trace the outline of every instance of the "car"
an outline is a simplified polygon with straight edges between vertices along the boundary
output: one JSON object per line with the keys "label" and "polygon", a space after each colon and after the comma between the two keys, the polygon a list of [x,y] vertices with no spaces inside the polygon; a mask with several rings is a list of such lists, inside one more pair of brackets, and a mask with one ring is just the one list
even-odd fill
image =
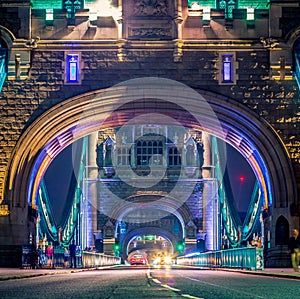
{"label": "car", "polygon": [[132,265],[146,265],[148,264],[148,260],[147,257],[146,257],[142,255],[136,255],[138,254],[134,255],[129,259],[129,263]]}
{"label": "car", "polygon": [[153,261],[153,265],[170,265],[174,264],[174,261],[172,257],[168,255],[164,256],[160,256],[156,257],[157,258]]}

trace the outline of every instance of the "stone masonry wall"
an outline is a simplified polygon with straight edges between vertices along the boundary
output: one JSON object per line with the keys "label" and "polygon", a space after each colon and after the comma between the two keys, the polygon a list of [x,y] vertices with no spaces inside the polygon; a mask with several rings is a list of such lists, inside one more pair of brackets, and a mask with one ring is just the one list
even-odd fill
{"label": "stone masonry wall", "polygon": [[298,125],[300,120],[299,112],[299,92],[296,81],[280,81],[270,80],[269,73],[268,50],[262,50],[236,51],[236,58],[238,65],[237,71],[238,79],[236,85],[219,85],[217,79],[218,67],[217,69],[218,51],[191,51],[183,53],[182,62],[173,62],[173,51],[141,50],[133,50],[128,52],[123,61],[117,60],[117,51],[83,51],[81,57],[83,64],[81,85],[64,85],[64,52],[55,50],[51,51],[43,51],[35,48],[32,52],[32,59],[29,78],[23,81],[14,80],[5,82],[0,97],[0,188],[4,187],[3,179],[12,151],[24,129],[45,111],[54,105],[76,95],[93,90],[107,88],[126,80],[134,78],[151,76],[169,78],[186,84],[193,88],[207,90],[232,98],[239,105],[244,105],[254,111],[263,119],[271,124],[283,140],[290,154],[298,180],[300,180],[300,146],[298,138],[300,129]]}

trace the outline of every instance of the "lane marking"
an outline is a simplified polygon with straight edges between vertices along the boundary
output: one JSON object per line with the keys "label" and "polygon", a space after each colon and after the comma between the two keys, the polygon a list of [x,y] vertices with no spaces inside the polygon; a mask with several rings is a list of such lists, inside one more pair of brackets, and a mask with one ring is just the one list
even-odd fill
{"label": "lane marking", "polygon": [[[244,295],[250,296],[249,292],[241,291],[243,290],[238,290],[227,287],[226,287],[223,285],[211,283],[207,282],[203,280],[197,279],[190,277],[182,275],[180,275],[181,277],[194,281],[200,282],[200,283],[212,286],[219,288],[222,288],[228,290],[233,291],[237,293],[246,294]],[[258,298],[266,299],[266,297],[261,297],[263,296],[256,295],[257,299]]]}
{"label": "lane marking", "polygon": [[202,297],[198,297],[187,294],[181,294],[182,297],[184,297],[192,299],[205,299]]}
{"label": "lane marking", "polygon": [[162,284],[162,282],[161,281],[157,279],[152,277],[150,271],[147,274],[148,279],[150,279],[157,284],[160,284],[161,286],[170,290],[177,293],[179,295],[186,298],[195,299],[205,299],[202,297],[198,297],[187,294],[182,294],[180,289],[175,288],[170,286],[166,284]]}
{"label": "lane marking", "polygon": [[153,281],[158,284],[162,284],[161,283],[158,279],[152,278]]}
{"label": "lane marking", "polygon": [[175,292],[179,292],[182,290],[178,289],[177,289],[165,284],[161,284],[161,286],[169,289]]}

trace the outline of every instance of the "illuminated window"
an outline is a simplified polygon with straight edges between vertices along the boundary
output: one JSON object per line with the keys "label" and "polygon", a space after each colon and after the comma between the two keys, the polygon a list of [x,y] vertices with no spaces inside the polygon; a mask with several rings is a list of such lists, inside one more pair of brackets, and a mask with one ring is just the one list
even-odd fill
{"label": "illuminated window", "polygon": [[66,75],[65,79],[65,83],[76,84],[80,83],[80,70],[79,65],[80,59],[79,54],[66,54],[66,62],[65,75]]}
{"label": "illuminated window", "polygon": [[250,20],[248,21],[253,20],[255,19],[254,16],[254,8],[247,7],[247,20]]}
{"label": "illuminated window", "polygon": [[46,21],[53,21],[54,17],[53,16],[53,9],[46,9]]}
{"label": "illuminated window", "polygon": [[198,4],[200,3],[194,2],[191,4],[191,9],[194,10],[200,10],[201,8],[202,7]]}
{"label": "illuminated window", "polygon": [[204,7],[203,10],[203,15],[202,20],[205,21],[210,21],[211,15],[211,11],[210,7]]}
{"label": "illuminated window", "polygon": [[235,59],[234,54],[220,54],[220,63],[221,61],[220,70],[220,74],[219,83],[222,84],[230,84],[235,83],[236,79],[235,72]]}
{"label": "illuminated window", "polygon": [[138,141],[136,145],[137,155],[137,166],[147,166],[151,164],[152,165],[162,165],[163,161],[162,159],[163,151],[163,142],[158,140],[145,140],[141,141]]}
{"label": "illuminated window", "polygon": [[84,9],[84,1],[82,0],[71,0],[73,1],[67,0],[63,0],[63,8],[67,10],[68,14],[68,18],[72,18],[71,19],[75,17],[76,10]]}

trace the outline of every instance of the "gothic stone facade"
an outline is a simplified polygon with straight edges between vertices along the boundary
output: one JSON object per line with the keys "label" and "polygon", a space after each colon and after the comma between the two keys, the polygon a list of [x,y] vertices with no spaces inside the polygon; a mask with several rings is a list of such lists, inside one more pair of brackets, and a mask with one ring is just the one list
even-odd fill
{"label": "gothic stone facade", "polygon": [[[67,119],[66,112],[71,98],[77,99],[82,95],[108,88],[129,79],[148,77],[166,78],[180,82],[221,102],[229,113],[226,117],[238,128],[237,122],[242,126],[250,119],[243,119],[244,115],[251,115],[257,126],[247,128],[254,139],[259,140],[258,148],[267,167],[261,172],[264,177],[266,171],[269,176],[268,190],[272,190],[272,220],[266,229],[270,231],[270,241],[269,260],[276,264],[276,256],[281,248],[276,240],[276,223],[280,216],[288,223],[288,227],[299,226],[300,204],[299,194],[300,180],[299,107],[299,89],[292,72],[295,67],[293,52],[300,30],[298,1],[271,1],[269,10],[257,10],[255,20],[248,22],[245,18],[245,10],[235,10],[231,20],[225,19],[223,10],[212,10],[210,22],[202,21],[202,11],[192,12],[187,5],[187,1],[156,1],[161,4],[154,6],[149,1],[114,1],[115,15],[108,17],[98,17],[97,21],[90,21],[87,10],[77,10],[73,20],[69,20],[66,10],[54,10],[53,21],[45,21],[45,10],[32,10],[29,1],[7,0],[0,3],[0,32],[1,46],[8,49],[7,76],[0,94],[1,117],[0,122],[0,200],[1,204],[0,233],[0,244],[4,248],[28,243],[28,234],[34,224],[29,202],[33,205],[31,192],[35,192],[40,178],[33,178],[32,173],[42,173],[44,168],[64,146],[60,141],[56,143],[56,149],[39,164],[40,172],[34,166],[38,156],[57,135],[50,130],[51,123],[56,123],[56,133],[63,132],[63,125],[72,126],[72,120]],[[69,56],[74,54],[78,62],[79,74],[74,85],[67,70]],[[222,76],[223,54],[229,55],[231,65],[230,82],[224,82]],[[37,128],[41,123],[46,129],[45,135],[41,137]],[[234,111],[240,111],[240,119],[236,121],[239,114],[230,115]],[[228,139],[237,149],[242,151],[238,145]],[[266,137],[259,136],[261,132],[266,133]],[[57,117],[52,116],[55,109]],[[141,7],[139,2],[146,2]]]}

